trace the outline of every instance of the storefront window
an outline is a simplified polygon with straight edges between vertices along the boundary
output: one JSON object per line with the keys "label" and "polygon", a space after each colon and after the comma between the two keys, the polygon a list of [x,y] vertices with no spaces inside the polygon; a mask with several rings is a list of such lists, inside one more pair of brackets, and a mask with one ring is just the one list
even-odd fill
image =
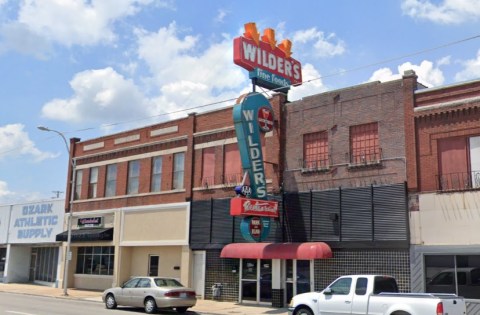
{"label": "storefront window", "polygon": [[114,246],[96,246],[92,247],[78,247],[77,261],[76,274],[86,274],[109,275],[113,275],[114,265]]}
{"label": "storefront window", "polygon": [[38,281],[55,282],[56,278],[57,271],[58,251],[58,247],[38,247],[36,248],[32,248],[31,256],[30,269],[30,281]]}
{"label": "storefront window", "polygon": [[480,299],[480,255],[429,255],[425,257],[425,271],[426,293],[452,293],[457,294],[466,298],[476,299]]}

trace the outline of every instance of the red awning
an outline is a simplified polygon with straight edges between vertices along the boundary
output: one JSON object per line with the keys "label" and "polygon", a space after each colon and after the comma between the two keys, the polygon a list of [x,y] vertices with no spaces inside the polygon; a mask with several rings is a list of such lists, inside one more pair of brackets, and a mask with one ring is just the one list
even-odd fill
{"label": "red awning", "polygon": [[333,257],[331,249],[329,245],[323,242],[306,242],[304,243],[234,243],[226,245],[222,250],[220,257],[225,258],[238,258],[261,259],[289,259],[306,260],[332,258]]}

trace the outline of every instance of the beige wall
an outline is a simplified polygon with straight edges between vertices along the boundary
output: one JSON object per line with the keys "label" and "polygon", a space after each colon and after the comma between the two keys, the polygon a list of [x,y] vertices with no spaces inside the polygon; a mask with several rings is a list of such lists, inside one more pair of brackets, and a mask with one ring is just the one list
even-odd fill
{"label": "beige wall", "polygon": [[421,245],[467,245],[480,244],[480,233],[478,233],[480,225],[480,192],[464,192],[436,194],[437,193],[423,194],[419,194],[419,211],[414,211],[410,212],[410,221],[411,243]]}
{"label": "beige wall", "polygon": [[154,245],[188,245],[189,212],[187,207],[184,205],[180,207],[175,207],[123,212],[123,221],[121,235],[120,245],[125,246],[139,245],[143,246]]}

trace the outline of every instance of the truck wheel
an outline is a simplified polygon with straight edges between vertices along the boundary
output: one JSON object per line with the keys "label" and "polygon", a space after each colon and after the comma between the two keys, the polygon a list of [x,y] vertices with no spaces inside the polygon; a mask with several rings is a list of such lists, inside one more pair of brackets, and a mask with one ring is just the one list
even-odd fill
{"label": "truck wheel", "polygon": [[298,309],[295,313],[295,315],[313,315],[313,313],[309,308],[305,307],[302,307]]}

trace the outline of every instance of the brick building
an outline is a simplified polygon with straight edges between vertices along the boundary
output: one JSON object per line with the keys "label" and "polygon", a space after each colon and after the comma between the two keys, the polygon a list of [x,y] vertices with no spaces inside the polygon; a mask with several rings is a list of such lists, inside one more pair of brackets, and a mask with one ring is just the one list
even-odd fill
{"label": "brick building", "polygon": [[[412,290],[418,292],[434,292],[457,293],[469,299],[480,299],[479,281],[480,277],[480,235],[478,231],[480,220],[480,80],[416,91],[414,95],[414,104],[412,114],[413,130],[416,143],[408,147],[408,185],[411,191],[410,200],[411,244]],[[477,304],[469,303],[468,308],[469,314],[479,314],[480,308]]]}
{"label": "brick building", "polygon": [[[232,107],[222,109],[200,114],[193,113],[184,118],[84,141],[74,138],[70,140],[74,174],[69,168],[70,178],[74,178],[72,209],[72,257],[68,283],[75,288],[102,289],[122,283],[133,275],[160,275],[178,278],[186,285],[193,286],[201,295],[205,294],[205,252],[193,252],[189,247],[190,234],[200,236],[207,235],[213,230],[202,230],[202,218],[191,226],[191,214],[195,207],[193,200],[227,200],[235,195],[234,187],[242,181],[242,172],[232,119]],[[269,193],[278,192],[280,185],[280,144],[278,128],[266,135],[263,144],[266,160],[265,166]],[[280,118],[279,108],[285,97],[277,94],[271,101],[274,109]],[[221,209],[220,216],[232,221],[228,208]],[[67,231],[57,235],[57,241],[67,241]],[[67,195],[71,195],[69,185]],[[59,284],[63,286],[63,278]]]}

